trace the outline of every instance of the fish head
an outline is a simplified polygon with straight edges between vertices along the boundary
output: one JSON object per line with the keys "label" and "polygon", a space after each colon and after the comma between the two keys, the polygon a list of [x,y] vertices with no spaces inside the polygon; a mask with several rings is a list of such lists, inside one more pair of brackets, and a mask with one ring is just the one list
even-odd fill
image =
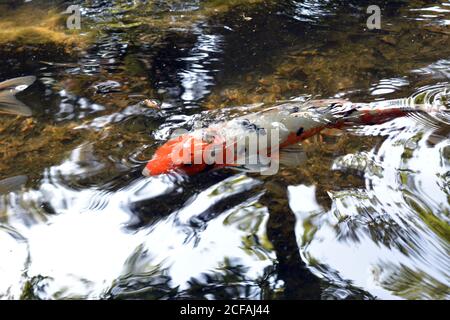
{"label": "fish head", "polygon": [[203,158],[203,153],[208,144],[202,139],[189,134],[187,134],[171,139],[157,149],[151,160],[147,164],[143,171],[143,175],[148,176],[156,176],[176,171],[184,173],[188,175],[194,175],[203,171],[208,167]]}

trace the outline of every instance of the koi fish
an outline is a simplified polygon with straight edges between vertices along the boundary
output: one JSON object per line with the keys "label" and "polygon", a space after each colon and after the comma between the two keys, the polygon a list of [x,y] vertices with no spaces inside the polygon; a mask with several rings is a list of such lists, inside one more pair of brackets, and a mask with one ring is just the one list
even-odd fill
{"label": "koi fish", "polygon": [[[232,167],[246,171],[257,171],[262,166],[253,167],[246,165],[250,157],[259,157],[263,154],[272,157],[271,151],[274,144],[270,133],[277,132],[277,138],[275,143],[280,151],[277,158],[280,163],[293,164],[299,163],[304,157],[299,149],[291,147],[317,134],[326,129],[341,129],[348,126],[380,124],[398,117],[404,116],[411,111],[425,111],[414,107],[405,99],[394,100],[367,104],[363,103],[353,103],[346,100],[336,99],[312,100],[305,103],[292,102],[281,104],[265,110],[212,125],[206,128],[198,129],[171,139],[157,149],[152,158],[143,169],[143,176],[154,176],[168,173],[172,171],[180,171],[189,175],[193,175],[211,168]],[[238,143],[249,137],[269,140],[263,151],[258,145],[253,155],[247,152],[249,147],[248,143]],[[213,161],[205,161],[206,158],[210,160],[213,155]],[[241,151],[235,148],[240,145]],[[236,161],[245,157],[244,161]],[[222,153],[218,158],[217,152]]]}
{"label": "koi fish", "polygon": [[32,76],[25,76],[4,81],[0,83],[0,113],[15,114],[13,115],[31,116],[32,112],[30,108],[20,101],[15,98],[16,94],[26,89],[36,81],[36,77]]}

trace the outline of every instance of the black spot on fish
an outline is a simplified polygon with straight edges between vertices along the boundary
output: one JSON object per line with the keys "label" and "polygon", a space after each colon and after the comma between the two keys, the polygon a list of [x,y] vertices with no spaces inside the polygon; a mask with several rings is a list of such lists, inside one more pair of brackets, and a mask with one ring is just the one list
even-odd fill
{"label": "black spot on fish", "polygon": [[252,131],[260,130],[260,127],[257,125],[253,123],[251,123],[248,119],[244,119],[242,120],[241,121],[241,125],[246,129]]}
{"label": "black spot on fish", "polygon": [[355,108],[351,108],[353,109],[347,111],[342,115],[345,117],[347,117],[351,115],[358,110]]}
{"label": "black spot on fish", "polygon": [[266,129],[262,128],[259,128],[258,131],[258,133],[262,135],[266,135],[267,134]]}
{"label": "black spot on fish", "polygon": [[318,111],[318,112],[323,113],[323,114],[331,112],[337,107],[342,106],[342,104],[337,102],[332,102],[327,104],[326,104],[321,107],[317,108],[314,109]]}
{"label": "black spot on fish", "polygon": [[304,128],[302,127],[298,129],[296,133],[297,136],[299,136],[303,134],[304,130]]}
{"label": "black spot on fish", "polygon": [[291,114],[292,113],[296,113],[300,111],[300,108],[297,106],[293,107],[290,109]]}

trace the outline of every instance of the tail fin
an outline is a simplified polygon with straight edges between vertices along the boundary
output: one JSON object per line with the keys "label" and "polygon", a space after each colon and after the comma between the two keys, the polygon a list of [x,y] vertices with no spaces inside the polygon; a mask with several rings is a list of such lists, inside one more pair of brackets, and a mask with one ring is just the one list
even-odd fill
{"label": "tail fin", "polygon": [[5,113],[19,115],[27,116],[31,116],[32,112],[30,108],[15,98],[15,95],[19,92],[23,91],[36,81],[36,76],[25,76],[27,77],[14,78],[0,83],[0,113]]}

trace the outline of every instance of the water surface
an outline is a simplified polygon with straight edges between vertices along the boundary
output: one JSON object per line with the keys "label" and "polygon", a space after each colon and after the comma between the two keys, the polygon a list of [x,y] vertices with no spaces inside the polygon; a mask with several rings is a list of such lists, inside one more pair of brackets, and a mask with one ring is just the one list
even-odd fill
{"label": "water surface", "polygon": [[[229,298],[280,299],[449,299],[450,122],[447,115],[414,115],[374,126],[354,127],[342,132],[328,132],[303,144],[309,160],[297,168],[282,167],[277,175],[269,177],[224,170],[205,173],[190,178],[178,176],[142,177],[140,172],[157,147],[177,128],[190,128],[247,111],[255,103],[273,104],[279,101],[337,97],[363,102],[412,97],[420,102],[447,104],[450,81],[450,1],[382,1],[382,30],[366,30],[366,8],[374,1],[97,1],[78,1],[82,6],[82,29],[76,32],[64,30],[65,16],[53,18],[75,1],[34,1],[24,4],[3,3],[0,20],[17,31],[23,26],[20,19],[31,11],[42,14],[35,37],[1,41],[8,29],[0,37],[0,80],[31,74],[38,76],[38,82],[19,97],[33,109],[33,118],[0,115],[0,180],[9,179],[8,187],[0,188],[0,298],[37,299],[83,298],[126,299],[218,299]],[[141,102],[153,98],[161,103],[161,111],[149,108]]]}

